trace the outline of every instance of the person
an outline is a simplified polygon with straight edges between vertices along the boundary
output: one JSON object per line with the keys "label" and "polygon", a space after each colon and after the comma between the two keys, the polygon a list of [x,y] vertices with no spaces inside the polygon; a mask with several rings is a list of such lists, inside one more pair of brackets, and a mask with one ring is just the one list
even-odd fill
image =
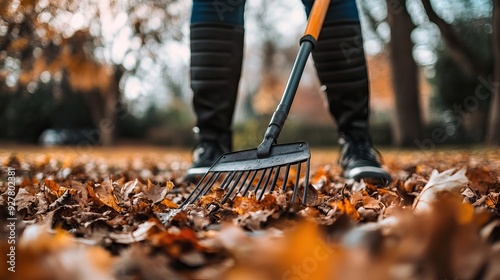
{"label": "person", "polygon": [[[198,135],[198,144],[194,150],[192,166],[187,170],[186,181],[207,172],[221,154],[232,151],[232,122],[243,60],[245,0],[193,0],[190,30],[191,59],[190,64],[191,86],[193,93],[193,105],[196,118],[195,131]],[[390,175],[381,166],[380,154],[372,145],[369,130],[369,83],[359,16],[355,0],[331,0],[319,38],[312,55],[319,80],[324,85],[330,112],[336,122],[339,136],[340,151],[339,162],[343,170],[343,177],[359,180],[363,178],[390,180]],[[308,17],[315,0],[302,0]]]}

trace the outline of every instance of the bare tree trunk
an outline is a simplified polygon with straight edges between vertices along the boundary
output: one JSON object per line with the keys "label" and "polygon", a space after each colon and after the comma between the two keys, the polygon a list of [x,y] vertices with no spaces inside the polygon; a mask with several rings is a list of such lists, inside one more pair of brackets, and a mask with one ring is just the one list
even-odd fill
{"label": "bare tree trunk", "polygon": [[104,97],[104,107],[105,109],[103,113],[103,117],[99,122],[99,128],[101,139],[100,143],[104,146],[110,146],[114,143],[115,139],[116,129],[116,112],[118,104],[118,98],[119,96],[113,86],[110,86],[110,92],[106,93]]}
{"label": "bare tree trunk", "polygon": [[492,90],[493,94],[491,101],[488,125],[487,135],[486,139],[486,143],[490,145],[500,145],[500,2],[497,0],[492,0],[493,4],[493,17],[492,22],[493,30],[493,42],[492,46],[493,48],[494,66],[493,73]]}
{"label": "bare tree trunk", "polygon": [[410,146],[415,145],[415,140],[423,138],[423,127],[419,99],[419,89],[418,68],[412,54],[413,46],[410,35],[412,31],[415,27],[406,8],[406,0],[387,0],[388,12],[388,20],[391,31],[391,40],[389,44],[390,50],[390,58],[392,69],[392,81],[395,94],[396,112],[394,135],[393,135],[395,144],[399,146]]}
{"label": "bare tree trunk", "polygon": [[124,72],[120,67],[115,67],[110,82],[109,87],[107,92],[102,93],[103,95],[104,106],[103,119],[100,120],[99,124],[99,128],[101,136],[101,144],[104,146],[110,146],[114,144],[116,136],[117,122],[119,114],[123,113],[122,110],[120,96],[119,84]]}
{"label": "bare tree trunk", "polygon": [[109,83],[106,89],[96,88],[89,92],[82,93],[85,97],[90,109],[91,116],[93,121],[96,126],[96,131],[87,136],[87,140],[93,145],[98,145],[109,146],[114,145],[116,133],[118,115],[123,115],[124,112],[121,106],[119,84],[120,80],[123,75],[123,71],[119,67],[115,67],[114,71],[111,75]]}

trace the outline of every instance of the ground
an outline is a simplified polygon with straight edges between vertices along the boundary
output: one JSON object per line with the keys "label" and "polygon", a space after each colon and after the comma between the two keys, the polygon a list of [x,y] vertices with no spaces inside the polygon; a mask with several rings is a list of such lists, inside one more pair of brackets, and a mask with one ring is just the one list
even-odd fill
{"label": "ground", "polygon": [[214,200],[222,192],[215,190],[195,204],[176,213],[177,208],[194,186],[181,181],[189,162],[189,151],[170,148],[134,147],[102,148],[68,147],[43,149],[38,147],[13,146],[0,148],[1,262],[8,265],[0,272],[0,279],[285,279],[500,279],[500,202],[500,150],[492,148],[447,149],[443,150],[382,150],[385,164],[395,180],[390,185],[344,180],[336,163],[337,151],[312,149],[311,180],[305,206],[301,203],[290,203],[291,188],[265,195],[259,202],[251,191],[247,197],[238,196],[221,205]]}

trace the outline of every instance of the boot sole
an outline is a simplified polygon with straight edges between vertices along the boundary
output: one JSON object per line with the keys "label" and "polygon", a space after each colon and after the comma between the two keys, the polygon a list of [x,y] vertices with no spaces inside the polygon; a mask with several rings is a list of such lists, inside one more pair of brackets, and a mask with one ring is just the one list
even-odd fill
{"label": "boot sole", "polygon": [[383,169],[379,167],[366,166],[364,167],[357,167],[352,169],[348,171],[344,171],[344,177],[348,179],[353,179],[357,181],[360,181],[361,179],[382,180],[389,182],[393,181],[392,180],[391,176]]}

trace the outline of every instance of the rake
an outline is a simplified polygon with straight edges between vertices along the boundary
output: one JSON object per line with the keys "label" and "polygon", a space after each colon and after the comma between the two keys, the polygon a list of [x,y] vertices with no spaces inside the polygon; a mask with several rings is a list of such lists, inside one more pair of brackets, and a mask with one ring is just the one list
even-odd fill
{"label": "rake", "polygon": [[221,205],[238,195],[247,196],[251,191],[256,197],[260,201],[266,194],[274,191],[278,188],[285,192],[288,187],[293,187],[291,202],[296,202],[302,180],[303,182],[303,191],[301,199],[302,204],[306,202],[310,167],[310,152],[308,144],[304,142],[300,142],[284,144],[277,144],[277,140],[289,112],[308,58],[316,43],[323,23],[330,0],[316,0],[311,11],[305,33],[300,42],[300,48],[292,69],[281,100],[269,123],[262,142],[256,149],[252,149],[228,153],[221,156],[210,168],[197,184],[194,190],[181,205],[180,209],[195,203],[202,197],[210,193],[215,188],[223,190],[223,194],[220,198]]}

